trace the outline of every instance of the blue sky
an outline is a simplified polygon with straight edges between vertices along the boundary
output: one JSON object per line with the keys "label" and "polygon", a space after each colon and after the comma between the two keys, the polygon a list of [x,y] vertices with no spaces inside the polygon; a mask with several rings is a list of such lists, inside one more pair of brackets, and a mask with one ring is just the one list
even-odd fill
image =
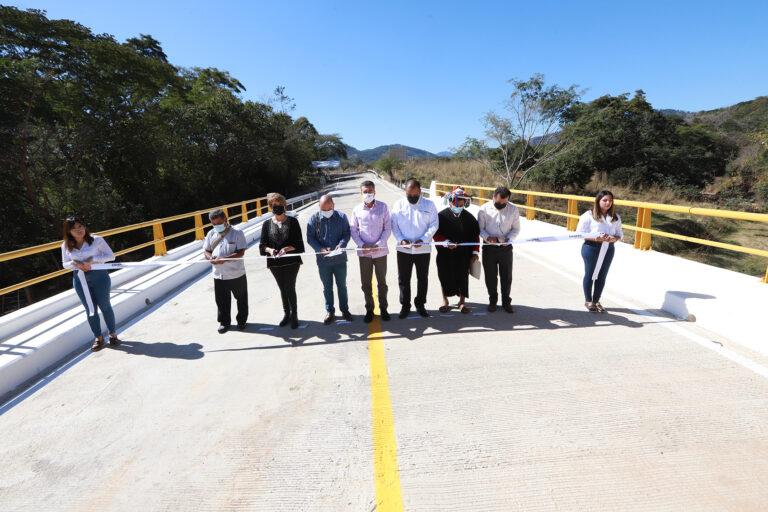
{"label": "blue sky", "polygon": [[671,1],[553,2],[355,1],[168,1],[43,0],[6,3],[17,7],[47,10],[49,18],[71,18],[99,33],[110,33],[121,41],[142,33],[158,38],[173,65],[217,68],[228,71],[246,86],[245,99],[263,100],[280,84],[298,105],[292,115],[308,117],[322,133],[339,133],[347,144],[363,149],[398,142],[435,152],[457,146],[468,136],[482,137],[481,116],[490,109],[498,109],[511,90],[507,79],[528,77],[541,71],[549,83],[587,88],[584,100],[643,89],[653,106],[694,111],[722,107],[768,94],[768,1]]}

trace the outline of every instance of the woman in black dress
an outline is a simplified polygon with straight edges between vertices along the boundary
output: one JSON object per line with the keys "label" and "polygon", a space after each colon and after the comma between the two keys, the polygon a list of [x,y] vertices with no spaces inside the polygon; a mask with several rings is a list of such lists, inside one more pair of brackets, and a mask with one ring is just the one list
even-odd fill
{"label": "woman in black dress", "polygon": [[[447,246],[437,246],[437,252],[436,263],[443,296],[443,302],[439,310],[442,314],[449,310],[448,296],[459,295],[458,307],[461,313],[469,313],[469,309],[465,304],[465,299],[469,296],[468,281],[470,265],[479,258],[479,238],[480,232],[478,222],[474,216],[464,208],[470,204],[471,199],[462,189],[458,187],[446,196],[450,206],[438,213],[439,227],[434,237],[434,241],[448,241]],[[473,243],[478,245],[456,245],[462,243]]]}
{"label": "woman in black dress", "polygon": [[267,196],[269,206],[274,216],[262,224],[262,232],[259,246],[260,254],[270,256],[267,260],[267,266],[272,273],[279,287],[283,304],[284,316],[279,323],[280,328],[290,323],[292,329],[298,328],[297,308],[296,279],[302,261],[300,256],[293,255],[304,252],[304,245],[301,228],[298,220],[286,215],[286,199],[282,194],[272,193]]}

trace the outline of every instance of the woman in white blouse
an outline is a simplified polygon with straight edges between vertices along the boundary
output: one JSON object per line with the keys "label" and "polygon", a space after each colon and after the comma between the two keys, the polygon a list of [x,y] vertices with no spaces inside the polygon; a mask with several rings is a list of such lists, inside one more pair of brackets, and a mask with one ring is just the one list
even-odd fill
{"label": "woman in white blouse", "polygon": [[[583,287],[585,298],[585,307],[591,312],[606,312],[605,308],[600,304],[600,298],[605,285],[607,274],[615,252],[614,243],[623,238],[622,225],[619,215],[615,213],[614,197],[610,191],[604,190],[597,194],[593,208],[581,215],[577,228],[577,232],[597,235],[592,238],[586,238],[581,250],[581,254],[584,261],[585,271],[583,282]],[[601,252],[603,257],[601,262]]]}
{"label": "woman in white blouse", "polygon": [[103,315],[109,331],[109,342],[111,346],[117,346],[120,342],[117,336],[115,326],[115,316],[110,302],[111,280],[107,270],[95,270],[91,268],[91,263],[102,263],[114,260],[114,254],[103,238],[96,235],[92,235],[79,217],[69,217],[64,221],[63,228],[62,263],[64,268],[73,269],[73,283],[75,291],[86,309],[88,322],[94,335],[94,340],[91,349],[96,352],[103,347],[104,343],[98,311],[100,309]]}

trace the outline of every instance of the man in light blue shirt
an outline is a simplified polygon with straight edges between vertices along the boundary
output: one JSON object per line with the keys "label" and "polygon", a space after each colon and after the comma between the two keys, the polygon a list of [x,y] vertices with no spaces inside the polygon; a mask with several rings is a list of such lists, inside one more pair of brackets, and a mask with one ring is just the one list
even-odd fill
{"label": "man in light blue shirt", "polygon": [[331,256],[326,255],[337,249],[345,249],[350,239],[350,228],[348,219],[344,213],[334,210],[334,201],[329,195],[323,195],[319,201],[320,211],[312,215],[307,225],[307,241],[312,248],[320,254],[316,255],[319,274],[323,284],[326,313],[323,324],[327,325],[333,322],[335,313],[333,287],[334,278],[338,290],[339,306],[344,320],[349,321],[354,320],[348,308],[348,296],[346,283],[347,271],[347,257],[346,252]]}
{"label": "man in light blue shirt", "polygon": [[417,293],[413,302],[419,314],[424,317],[430,316],[425,307],[428,284],[428,271],[431,253],[431,245],[425,245],[432,241],[434,235],[438,228],[438,213],[436,207],[432,201],[421,197],[421,189],[419,181],[411,177],[406,183],[406,198],[400,200],[394,205],[391,215],[392,231],[398,243],[397,249],[398,281],[400,292],[401,311],[398,318],[405,319],[411,310],[411,289],[410,284],[413,267],[416,266],[417,284]]}

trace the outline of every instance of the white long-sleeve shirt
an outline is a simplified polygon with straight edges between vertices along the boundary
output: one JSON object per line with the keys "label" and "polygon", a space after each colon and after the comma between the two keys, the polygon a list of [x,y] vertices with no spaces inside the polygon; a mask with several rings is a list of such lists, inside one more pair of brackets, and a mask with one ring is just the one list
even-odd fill
{"label": "white long-sleeve shirt", "polygon": [[97,235],[92,235],[94,241],[90,244],[84,241],[80,249],[68,250],[64,241],[61,248],[62,254],[62,264],[64,268],[75,269],[73,262],[83,263],[90,260],[91,263],[103,263],[115,260],[114,253],[104,239]]}
{"label": "white long-sleeve shirt", "polygon": [[605,234],[623,239],[622,221],[618,214],[616,215],[617,219],[614,223],[611,216],[607,214],[604,219],[599,221],[594,218],[590,209],[582,214],[579,220],[576,231],[580,233],[588,233],[586,234],[596,233]]}
{"label": "white long-sleeve shirt", "polygon": [[406,198],[399,200],[393,207],[391,214],[392,231],[398,243],[397,250],[409,254],[427,254],[431,252],[431,245],[423,245],[417,248],[405,248],[398,244],[404,240],[414,242],[418,240],[425,242],[431,242],[439,224],[437,208],[431,200],[421,197],[415,205],[408,202]]}
{"label": "white long-sleeve shirt", "polygon": [[496,237],[501,243],[513,240],[519,235],[521,228],[520,217],[518,208],[509,201],[502,210],[497,209],[492,202],[487,202],[479,208],[478,218],[478,222],[480,229],[480,235],[483,240],[487,240],[490,237]]}

